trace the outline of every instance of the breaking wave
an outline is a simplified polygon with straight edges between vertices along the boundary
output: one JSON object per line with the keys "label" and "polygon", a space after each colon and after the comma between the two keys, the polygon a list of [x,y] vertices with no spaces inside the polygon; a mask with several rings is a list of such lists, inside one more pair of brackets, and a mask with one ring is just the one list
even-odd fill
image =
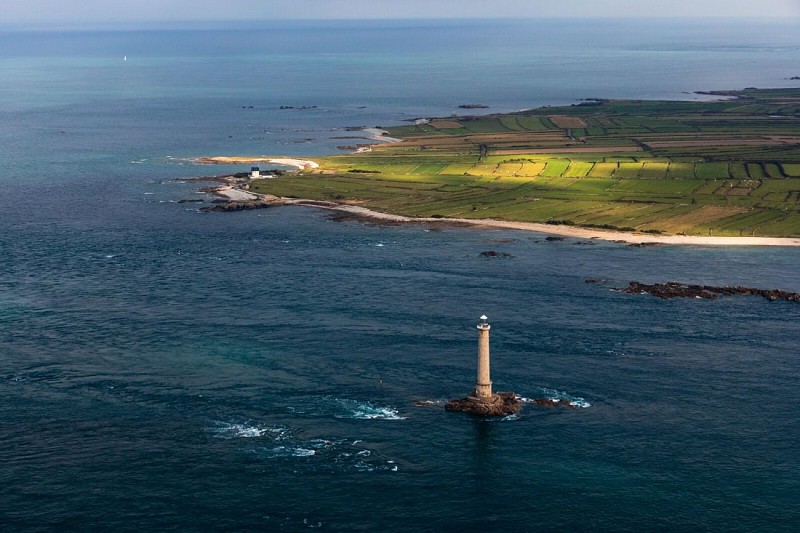
{"label": "breaking wave", "polygon": [[379,406],[368,402],[346,399],[332,399],[332,402],[340,408],[340,412],[333,415],[337,418],[347,418],[367,420],[381,419],[384,420],[403,420],[407,418],[399,415],[399,411],[394,408],[386,406]]}
{"label": "breaking wave", "polygon": [[254,424],[250,422],[244,423],[220,423],[218,427],[211,428],[210,432],[217,437],[225,439],[246,438],[256,438],[270,436],[276,438],[280,438],[288,432],[287,428],[280,426],[262,426]]}
{"label": "breaking wave", "polygon": [[[559,391],[555,389],[541,388],[541,396],[555,402],[564,402],[572,407],[581,408],[586,408],[591,407],[591,404],[582,397],[572,395],[564,391]],[[525,403],[535,403],[535,398],[520,397],[520,400]]]}
{"label": "breaking wave", "polygon": [[317,417],[331,417],[341,419],[374,420],[404,420],[408,417],[400,415],[398,409],[388,406],[380,406],[368,401],[338,398],[330,396],[319,396],[310,398],[300,404],[287,407],[287,411],[295,415],[303,415]]}

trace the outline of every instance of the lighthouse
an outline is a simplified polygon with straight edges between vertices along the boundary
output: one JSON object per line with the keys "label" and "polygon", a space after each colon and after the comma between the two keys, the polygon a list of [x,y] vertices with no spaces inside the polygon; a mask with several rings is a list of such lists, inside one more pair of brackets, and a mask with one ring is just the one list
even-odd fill
{"label": "lighthouse", "polygon": [[492,395],[492,383],[490,377],[490,363],[489,332],[491,327],[488,323],[488,318],[485,314],[480,317],[480,322],[477,326],[478,334],[478,349],[477,372],[477,378],[475,390],[475,397],[483,399],[489,399]]}
{"label": "lighthouse", "polygon": [[451,400],[445,404],[445,409],[452,411],[460,411],[478,415],[495,415],[504,416],[516,413],[521,408],[521,403],[514,392],[506,392],[494,393],[492,389],[492,383],[490,375],[490,331],[491,327],[488,323],[488,316],[482,315],[477,326],[478,336],[477,377],[474,392],[465,398]]}

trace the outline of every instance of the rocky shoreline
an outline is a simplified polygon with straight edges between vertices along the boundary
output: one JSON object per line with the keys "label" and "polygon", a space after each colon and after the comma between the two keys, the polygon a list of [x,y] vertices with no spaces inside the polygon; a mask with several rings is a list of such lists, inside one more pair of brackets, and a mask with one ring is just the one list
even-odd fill
{"label": "rocky shoreline", "polygon": [[200,208],[200,212],[226,212],[259,209],[273,207],[277,205],[283,205],[283,203],[261,198],[260,199],[239,201],[227,200],[215,201],[215,205],[211,206],[207,206]]}
{"label": "rocky shoreline", "polygon": [[[654,235],[647,233],[603,230],[566,225],[509,221],[493,219],[450,218],[436,215],[429,217],[411,217],[375,211],[358,205],[333,201],[323,201],[255,194],[248,191],[248,178],[246,172],[230,176],[181,179],[186,182],[215,181],[226,185],[206,188],[201,190],[236,203],[227,207],[214,207],[202,210],[222,212],[264,208],[279,205],[301,205],[328,209],[337,212],[331,218],[337,221],[355,221],[366,224],[390,226],[412,224],[418,224],[435,231],[446,228],[469,227],[484,229],[509,229],[540,232],[549,235],[544,239],[549,242],[563,241],[568,237],[590,240],[572,243],[587,245],[594,244],[594,239],[618,243],[624,243],[636,248],[647,248],[668,245],[733,246],[800,246],[800,237],[731,237],[668,235]],[[249,158],[200,158],[215,163],[226,163],[261,160]],[[298,169],[315,170],[319,165],[312,161],[292,160]],[[271,162],[290,165],[289,160],[270,159]]]}

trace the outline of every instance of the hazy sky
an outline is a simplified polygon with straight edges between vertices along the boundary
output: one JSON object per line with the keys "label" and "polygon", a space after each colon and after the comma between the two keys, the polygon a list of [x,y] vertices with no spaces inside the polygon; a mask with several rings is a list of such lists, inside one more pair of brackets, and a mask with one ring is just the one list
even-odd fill
{"label": "hazy sky", "polygon": [[232,20],[362,18],[416,18],[573,16],[590,17],[675,17],[704,17],[709,16],[746,17],[751,16],[800,17],[800,0],[5,0],[1,9],[3,21],[7,23],[56,21],[60,23],[113,21]]}

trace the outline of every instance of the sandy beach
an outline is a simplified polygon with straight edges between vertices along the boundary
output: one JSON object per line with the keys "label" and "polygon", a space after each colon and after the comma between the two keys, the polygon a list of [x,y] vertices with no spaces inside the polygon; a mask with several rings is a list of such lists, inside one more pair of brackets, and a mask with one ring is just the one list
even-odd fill
{"label": "sandy beach", "polygon": [[[731,237],[688,235],[667,235],[633,232],[613,231],[575,226],[498,220],[493,219],[435,218],[418,218],[379,212],[359,206],[301,199],[280,198],[281,203],[317,207],[345,212],[362,217],[399,223],[449,223],[490,228],[523,230],[586,239],[597,239],[635,244],[690,245],[715,246],[800,246],[800,238],[761,237],[749,236]],[[319,168],[319,164],[313,161],[293,158],[279,158],[264,156],[213,156],[196,159],[199,164],[243,164],[268,163],[292,167],[302,170],[313,170]],[[233,201],[249,201],[261,198],[261,196],[228,186],[217,188],[216,193]],[[373,128],[376,138],[380,137],[383,130]],[[381,137],[389,142],[397,140]]]}
{"label": "sandy beach", "polygon": [[278,158],[267,156],[213,156],[209,157],[201,157],[194,160],[197,164],[244,164],[267,163],[278,165],[293,167],[302,170],[312,170],[318,168],[319,164],[313,161],[291,158]]}
{"label": "sandy beach", "polygon": [[222,186],[213,189],[215,194],[236,202],[256,200],[261,196],[238,189],[231,185],[232,186]]}
{"label": "sandy beach", "polygon": [[358,206],[294,199],[282,199],[285,203],[330,209],[349,213],[367,218],[394,222],[451,223],[487,228],[510,229],[530,231],[586,239],[597,239],[634,244],[649,243],[667,245],[736,246],[800,246],[800,238],[752,237],[730,237],[671,235],[660,235],[630,232],[621,232],[572,226],[508,221],[489,219],[439,218],[416,218],[379,212]]}
{"label": "sandy beach", "polygon": [[364,131],[370,135],[370,139],[376,141],[386,143],[393,143],[402,142],[402,139],[392,137],[388,136],[388,131],[378,128],[366,128],[362,131]]}

